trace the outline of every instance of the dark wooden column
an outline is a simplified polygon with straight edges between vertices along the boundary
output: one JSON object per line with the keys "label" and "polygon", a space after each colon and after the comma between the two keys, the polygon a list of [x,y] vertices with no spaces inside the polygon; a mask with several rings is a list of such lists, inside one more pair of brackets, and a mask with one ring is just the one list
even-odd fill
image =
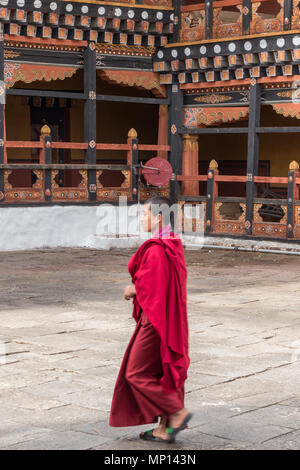
{"label": "dark wooden column", "polygon": [[[46,125],[44,125],[41,130],[41,136],[43,143],[44,147],[43,152],[43,159],[45,164],[51,164],[52,162],[51,136],[50,132],[50,128]],[[45,201],[52,201],[52,173],[51,169],[44,169],[44,187]]]}
{"label": "dark wooden column", "polygon": [[250,34],[250,25],[252,18],[252,4],[251,0],[243,0],[242,17],[242,31],[243,35]]}
{"label": "dark wooden column", "polygon": [[209,166],[207,178],[207,188],[206,211],[205,233],[209,234],[214,231],[215,211],[215,199],[218,195],[218,184],[215,180],[215,176],[219,175],[218,165],[215,160],[211,160]]}
{"label": "dark wooden column", "polygon": [[181,7],[184,3],[184,0],[177,0],[173,2],[174,10],[174,31],[172,35],[172,38],[170,42],[175,42],[173,43],[179,42],[180,38],[181,20]]}
{"label": "dark wooden column", "polygon": [[[175,83],[175,84],[168,86],[168,95],[170,104],[168,110],[168,142],[171,149],[168,158],[173,170],[173,174],[181,174],[182,144],[181,136],[178,132],[182,125],[183,95],[182,91],[180,90],[179,83]],[[181,17],[181,7],[184,3],[184,0],[176,0],[174,3],[174,31],[171,38],[170,43],[175,43],[180,41]],[[177,203],[177,188],[179,183],[173,178],[170,182],[170,200],[171,204]],[[171,211],[171,222],[175,227],[176,222],[173,217],[173,213]]]}
{"label": "dark wooden column", "polygon": [[299,198],[299,190],[296,184],[296,179],[299,175],[299,165],[296,161],[292,161],[289,166],[288,179],[288,193],[287,216],[287,227],[286,234],[287,238],[293,238],[295,235],[295,223],[296,215],[295,200]]}
{"label": "dark wooden column", "polygon": [[[169,143],[171,149],[169,155],[169,161],[172,166],[174,175],[181,174],[182,170],[182,140],[181,136],[178,131],[182,126],[183,100],[183,94],[180,89],[179,84],[175,84],[169,87],[170,104],[169,109],[168,127]],[[171,180],[170,183],[170,200],[172,204],[177,202],[177,188],[178,182]]]}
{"label": "dark wooden column", "polygon": [[[96,164],[96,47],[94,42],[90,42],[84,52],[84,91],[85,95],[84,114],[84,140],[89,144],[85,154],[85,162],[89,164]],[[89,200],[95,201],[97,197],[96,188],[96,170],[88,170],[88,182]]]}
{"label": "dark wooden column", "polygon": [[138,171],[138,142],[136,129],[131,128],[128,134],[127,144],[129,145],[130,149],[127,153],[127,165],[129,165],[131,169],[131,175],[130,179],[131,183],[131,198],[135,201],[139,201],[139,197],[138,190],[139,192]]}
{"label": "dark wooden column", "polygon": [[206,39],[210,39],[212,38],[213,24],[213,1],[211,0],[205,0],[205,37]]}
{"label": "dark wooden column", "polygon": [[253,206],[253,199],[256,195],[256,188],[254,182],[254,176],[256,176],[258,171],[259,147],[259,136],[255,129],[260,126],[260,112],[261,96],[260,85],[255,80],[251,80],[250,87],[249,110],[248,133],[248,143],[247,166],[246,191],[246,212],[245,233],[249,235],[252,234]]}
{"label": "dark wooden column", "polygon": [[[0,32],[0,164],[5,163],[4,158],[4,151],[5,121],[4,113],[5,97],[4,73],[4,37],[2,32]],[[0,200],[4,199],[4,170],[0,170]]]}
{"label": "dark wooden column", "polygon": [[284,30],[290,30],[291,28],[292,17],[293,7],[293,0],[284,0],[284,5],[283,20],[283,24]]}

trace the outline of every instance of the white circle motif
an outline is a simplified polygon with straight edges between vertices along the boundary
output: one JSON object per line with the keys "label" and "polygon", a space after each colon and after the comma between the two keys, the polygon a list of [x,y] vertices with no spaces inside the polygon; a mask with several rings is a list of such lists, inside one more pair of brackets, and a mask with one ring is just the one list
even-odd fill
{"label": "white circle motif", "polygon": [[294,37],[293,37],[292,41],[295,46],[299,46],[300,44],[300,36],[296,36]]}
{"label": "white circle motif", "polygon": [[262,39],[259,44],[261,45],[259,46],[263,49],[265,49],[267,46],[267,41],[264,39]]}

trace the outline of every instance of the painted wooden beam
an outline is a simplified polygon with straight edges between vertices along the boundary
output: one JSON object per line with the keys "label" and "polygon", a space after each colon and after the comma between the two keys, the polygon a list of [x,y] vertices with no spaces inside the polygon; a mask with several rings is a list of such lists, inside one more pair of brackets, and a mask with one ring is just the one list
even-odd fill
{"label": "painted wooden beam", "polygon": [[261,85],[257,83],[255,79],[252,79],[250,85],[249,111],[248,132],[248,142],[247,165],[246,197],[246,211],[245,234],[249,235],[252,234],[253,208],[253,199],[256,195],[256,191],[254,180],[254,176],[256,176],[258,171],[259,145],[259,136],[256,130],[260,123],[261,90]]}
{"label": "painted wooden beam", "polygon": [[213,24],[213,4],[212,0],[205,0],[205,37],[206,39],[210,39],[212,38]]}
{"label": "painted wooden beam", "polygon": [[[168,87],[168,95],[170,100],[169,115],[169,120],[168,124],[169,130],[168,134],[169,136],[169,144],[171,149],[169,153],[169,161],[172,166],[173,172],[177,175],[182,173],[182,138],[178,130],[182,127],[183,101],[183,93],[178,84],[174,84]],[[170,180],[170,200],[172,204],[177,202],[178,183],[174,180]]]}
{"label": "painted wooden beam", "polygon": [[[84,90],[86,98],[84,106],[84,139],[88,144],[88,148],[85,153],[85,162],[88,164],[96,164],[96,128],[97,130],[96,123],[96,46],[94,42],[90,42],[84,52]],[[88,181],[89,201],[95,201],[97,197],[96,170],[88,170]]]}
{"label": "painted wooden beam", "polygon": [[[0,31],[0,88],[1,92],[0,97],[0,164],[5,164],[4,157],[4,147],[5,141],[4,143],[5,135],[5,115],[4,117],[5,107],[4,103],[5,101],[5,95],[4,72],[4,40],[3,33],[4,32]],[[0,202],[4,197],[4,170],[0,170]]]}

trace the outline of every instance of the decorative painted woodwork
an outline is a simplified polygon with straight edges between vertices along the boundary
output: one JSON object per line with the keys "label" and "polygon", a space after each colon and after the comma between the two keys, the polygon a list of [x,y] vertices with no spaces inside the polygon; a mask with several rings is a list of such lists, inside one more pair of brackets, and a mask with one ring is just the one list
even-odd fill
{"label": "decorative painted woodwork", "polygon": [[248,107],[226,107],[185,107],[183,110],[183,122],[185,127],[195,127],[204,125],[209,126],[219,122],[228,122],[235,121],[247,118],[249,111]]}
{"label": "decorative painted woodwork", "polygon": [[21,81],[26,83],[30,83],[39,80],[49,81],[54,80],[63,80],[68,77],[72,77],[78,69],[77,67],[70,67],[50,65],[34,64],[27,64],[15,62],[10,62],[6,61],[4,65],[4,78],[6,87],[13,87],[16,82]]}
{"label": "decorative painted woodwork", "polygon": [[181,16],[181,20],[180,41],[196,41],[201,40],[205,38],[205,9],[189,11],[182,12]]}
{"label": "decorative painted woodwork", "polygon": [[166,88],[159,83],[159,79],[155,73],[150,71],[143,71],[105,70],[101,70],[97,73],[102,79],[107,81],[111,83],[116,83],[122,86],[126,86],[135,87],[141,89],[151,90],[154,96],[163,98],[166,97]]}
{"label": "decorative painted woodwork", "polygon": [[[270,32],[279,32],[283,30],[284,19],[283,18],[283,10],[284,0],[269,0],[266,2],[256,2],[252,3],[252,20],[250,24],[250,34]],[[259,9],[268,4],[272,4],[270,10],[274,12],[277,6],[278,11],[279,10],[277,14],[267,13],[259,13]]]}
{"label": "decorative painted woodwork", "polygon": [[236,7],[231,7],[231,9],[226,9],[229,7],[215,7],[213,10],[213,35],[212,37],[216,38],[231,37],[240,36],[242,33],[242,4],[238,4],[234,6]]}

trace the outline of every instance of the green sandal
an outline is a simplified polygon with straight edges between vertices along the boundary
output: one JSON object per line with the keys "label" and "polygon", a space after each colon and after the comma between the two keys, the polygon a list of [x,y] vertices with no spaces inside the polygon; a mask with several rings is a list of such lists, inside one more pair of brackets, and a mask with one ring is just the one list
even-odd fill
{"label": "green sandal", "polygon": [[175,440],[176,439],[172,436],[169,437],[169,439],[164,439],[154,436],[153,433],[154,429],[153,429],[151,430],[150,430],[140,433],[139,437],[144,440],[160,442],[167,443],[173,443]]}
{"label": "green sandal", "polygon": [[192,412],[191,414],[190,412],[183,421],[180,426],[176,428],[168,427],[167,427],[166,431],[169,435],[175,439],[175,437],[178,433],[186,428],[189,421],[193,416]]}

